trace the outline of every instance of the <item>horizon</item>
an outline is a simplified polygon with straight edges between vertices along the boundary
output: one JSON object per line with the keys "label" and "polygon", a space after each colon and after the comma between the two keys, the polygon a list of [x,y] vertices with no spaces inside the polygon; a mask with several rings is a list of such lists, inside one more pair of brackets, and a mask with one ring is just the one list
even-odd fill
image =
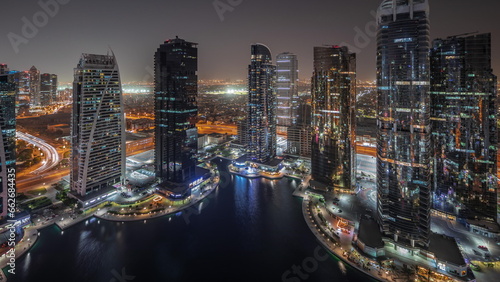
{"label": "horizon", "polygon": [[[373,13],[377,9],[380,1],[355,0],[348,3],[323,3],[319,1],[292,3],[282,1],[268,2],[261,0],[228,2],[224,0],[208,1],[193,0],[180,3],[149,1],[140,3],[130,0],[120,1],[120,7],[113,1],[99,3],[99,10],[88,4],[96,0],[81,2],[66,0],[48,0],[30,3],[8,0],[4,4],[4,10],[9,12],[4,17],[5,24],[0,27],[5,40],[0,43],[0,62],[8,65],[11,70],[24,71],[35,65],[41,72],[57,74],[62,84],[73,82],[73,71],[82,53],[106,54],[111,47],[116,55],[123,82],[150,81],[153,67],[153,55],[162,42],[176,36],[199,44],[199,66],[198,75],[200,80],[245,80],[247,68],[250,61],[250,45],[258,41],[270,47],[274,64],[278,53],[290,52],[298,55],[300,80],[310,80],[312,73],[313,47],[326,45],[344,45],[357,54],[357,79],[364,81],[375,81],[375,42]],[[495,52],[500,44],[500,28],[495,22],[495,12],[500,9],[500,2],[489,0],[490,9],[485,11],[482,5],[470,5],[470,1],[461,0],[453,2],[453,9],[448,9],[449,4],[442,1],[431,2],[431,40],[477,31],[481,33],[492,33],[492,63],[494,72],[498,75],[500,68],[500,57]],[[253,21],[257,12],[262,14],[259,21]],[[57,7],[44,5],[38,3],[57,3]],[[110,10],[115,11],[119,16],[108,15]],[[87,21],[89,13],[95,21]],[[264,5],[268,8],[264,11],[258,9]],[[298,41],[297,34],[304,34]],[[474,22],[474,27],[470,28],[470,22]],[[137,13],[142,8],[145,12]]]}

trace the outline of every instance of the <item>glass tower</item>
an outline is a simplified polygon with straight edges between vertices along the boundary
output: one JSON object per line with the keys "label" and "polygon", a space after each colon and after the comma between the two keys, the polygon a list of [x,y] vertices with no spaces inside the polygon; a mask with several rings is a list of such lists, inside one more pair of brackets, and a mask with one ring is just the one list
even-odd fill
{"label": "glass tower", "polygon": [[355,184],[355,107],[356,85],[356,55],[349,52],[347,47],[332,46],[328,47],[314,47],[314,71],[312,79],[312,140],[311,151],[312,179],[337,189],[350,190]]}
{"label": "glass tower", "polygon": [[272,58],[269,48],[261,44],[256,44],[251,46],[251,62],[249,69],[248,81],[249,85],[247,121],[247,157],[249,161],[254,161],[260,163],[266,163],[275,157],[277,145],[276,140],[276,94],[275,90],[276,70],[276,66],[272,65]]}
{"label": "glass tower", "polygon": [[298,64],[297,55],[286,52],[277,55],[276,68],[276,73],[277,79],[276,83],[277,103],[277,130],[280,132],[287,132],[287,128],[296,124],[297,117],[298,97]]}
{"label": "glass tower", "polygon": [[74,72],[73,95],[73,107],[71,131],[72,140],[71,169],[71,191],[82,198],[93,192],[99,193],[99,190],[108,189],[116,184],[122,184],[125,176],[125,122],[124,118],[121,83],[116,58],[112,55],[83,54]]}
{"label": "glass tower", "polygon": [[34,66],[32,66],[29,71],[30,79],[29,83],[30,89],[29,87],[30,99],[30,106],[40,106],[40,71]]}
{"label": "glass tower", "polygon": [[310,101],[301,100],[297,109],[297,120],[296,124],[288,128],[287,133],[287,149],[289,154],[296,155],[309,158],[311,157],[311,105]]}
{"label": "glass tower", "polygon": [[458,36],[435,40],[431,55],[431,116],[433,132],[432,137],[434,153],[434,208],[468,218],[488,219],[495,220],[497,216],[497,183],[496,179],[497,161],[497,149],[498,145],[496,115],[496,76],[493,75],[491,67],[491,33],[466,36]]}
{"label": "glass tower", "polygon": [[430,229],[430,193],[431,189],[430,168],[431,151],[430,146],[430,136],[429,53],[430,49],[429,28],[429,6],[427,0],[384,0],[378,10],[377,61],[378,113],[377,160],[377,184],[378,194],[377,205],[378,217],[382,230],[386,236],[392,236],[395,242],[401,241],[415,247],[415,243],[423,246],[427,246]]}
{"label": "glass tower", "polygon": [[7,194],[9,189],[15,189],[15,173],[16,157],[15,144],[16,126],[15,103],[15,98],[16,88],[14,84],[10,82],[8,75],[0,75],[0,217],[4,218],[7,214]]}
{"label": "glass tower", "polygon": [[30,97],[30,75],[29,71],[20,71],[14,73],[14,82],[16,85],[16,106],[25,105],[29,105]]}
{"label": "glass tower", "polygon": [[9,73],[9,69],[7,64],[0,64],[0,75],[8,74]]}
{"label": "glass tower", "polygon": [[197,90],[197,44],[176,38],[163,42],[155,53],[155,159],[156,173],[161,182],[183,183],[194,178],[195,174],[197,145],[197,134],[196,121],[198,109],[196,104]]}
{"label": "glass tower", "polygon": [[57,102],[57,75],[53,74],[44,73],[40,75],[40,102],[41,106],[49,106],[54,103]]}

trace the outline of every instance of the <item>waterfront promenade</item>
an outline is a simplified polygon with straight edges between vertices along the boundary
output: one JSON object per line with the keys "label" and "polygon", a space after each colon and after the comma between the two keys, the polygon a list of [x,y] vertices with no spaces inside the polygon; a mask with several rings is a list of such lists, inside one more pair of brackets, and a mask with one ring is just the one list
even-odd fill
{"label": "waterfront promenade", "polygon": [[[60,214],[49,220],[45,221],[37,220],[24,229],[24,237],[16,244],[15,251],[15,259],[16,261],[25,255],[29,255],[30,248],[34,246],[37,241],[40,234],[40,230],[51,225],[55,225],[59,227],[63,233],[65,229],[88,219],[94,217],[104,220],[121,222],[128,221],[141,221],[160,217],[181,212],[201,202],[220,186],[218,181],[209,185],[210,187],[194,197],[187,203],[183,205],[173,207],[169,207],[157,212],[131,216],[124,216],[108,213],[109,209],[106,207],[96,208],[78,215],[73,215],[64,211]],[[3,254],[0,258],[0,268],[4,268],[8,265],[10,258]],[[7,281],[4,272],[0,270],[0,281]],[[16,272],[21,271],[16,268]]]}

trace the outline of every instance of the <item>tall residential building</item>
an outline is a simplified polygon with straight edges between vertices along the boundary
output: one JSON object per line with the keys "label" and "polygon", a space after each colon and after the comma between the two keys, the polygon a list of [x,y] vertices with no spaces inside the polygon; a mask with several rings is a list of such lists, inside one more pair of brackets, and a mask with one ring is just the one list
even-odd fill
{"label": "tall residential building", "polygon": [[297,120],[296,124],[288,128],[287,137],[287,153],[294,155],[298,155],[302,157],[310,158],[311,156],[311,102],[301,101],[297,109]]}
{"label": "tall residential building", "polygon": [[0,64],[0,75],[3,75],[8,73],[9,71],[8,65],[6,64]]}
{"label": "tall residential building", "polygon": [[52,104],[57,102],[57,75],[53,74],[45,73],[40,75],[40,105],[43,106],[48,106]]}
{"label": "tall residential building", "polygon": [[29,105],[31,93],[30,86],[30,72],[28,71],[22,71],[14,73],[14,82],[16,86],[16,104],[17,106],[22,105]]}
{"label": "tall residential building", "polygon": [[71,130],[72,145],[70,182],[72,193],[85,207],[99,202],[115,192],[114,186],[123,184],[125,173],[125,125],[121,84],[118,65],[114,55],[83,54],[74,72],[73,95],[73,108]]}
{"label": "tall residential building", "polygon": [[276,78],[277,108],[276,112],[277,118],[277,131],[286,133],[289,127],[296,124],[298,101],[298,64],[297,55],[287,52],[277,55],[276,64],[276,72],[277,80]]}
{"label": "tall residential building", "polygon": [[9,81],[9,77],[6,75],[0,75],[0,217],[4,218],[7,214],[7,203],[8,199],[7,194],[9,190],[15,189],[15,173],[16,159],[15,144],[16,126],[15,103],[15,85]]}
{"label": "tall residential building", "polygon": [[247,138],[247,131],[248,131],[247,127],[247,123],[246,119],[242,120],[237,122],[237,126],[238,144],[242,145],[246,145],[248,143]]}
{"label": "tall residential building", "polygon": [[196,171],[197,134],[196,121],[198,109],[196,100],[197,96],[197,44],[177,38],[162,43],[155,53],[155,155],[156,173],[161,182],[166,183],[164,188],[172,187],[171,183],[186,184],[194,179]]}
{"label": "tall residential building", "polygon": [[496,83],[497,77],[493,74],[491,64],[491,33],[466,36],[457,36],[435,40],[431,55],[431,102],[432,138],[434,162],[434,208],[455,214],[467,218],[497,220],[497,156],[498,144],[496,114]]}
{"label": "tall residential building", "polygon": [[328,47],[314,47],[314,71],[312,79],[312,128],[311,163],[312,179],[335,189],[350,190],[355,186],[356,172],[355,157],[355,122],[356,76],[356,55],[349,52],[348,47],[330,46]]}
{"label": "tall residential building", "polygon": [[431,190],[430,165],[431,154],[430,141],[430,100],[429,87],[430,79],[429,54],[430,48],[429,29],[429,5],[427,0],[384,0],[379,8],[377,15],[378,26],[377,47],[378,126],[377,155],[377,182],[378,196],[377,203],[378,219],[384,234],[403,244],[427,246],[430,229]]}
{"label": "tall residential building", "polygon": [[249,86],[247,120],[247,160],[261,163],[266,163],[273,159],[276,155],[277,144],[276,137],[276,92],[275,88],[276,74],[276,66],[272,65],[272,57],[269,48],[261,44],[256,44],[251,46],[251,63],[248,68],[248,80]]}
{"label": "tall residential building", "polygon": [[40,71],[34,66],[32,66],[29,71],[30,80],[29,83],[29,90],[30,106],[40,106],[41,101],[40,92]]}

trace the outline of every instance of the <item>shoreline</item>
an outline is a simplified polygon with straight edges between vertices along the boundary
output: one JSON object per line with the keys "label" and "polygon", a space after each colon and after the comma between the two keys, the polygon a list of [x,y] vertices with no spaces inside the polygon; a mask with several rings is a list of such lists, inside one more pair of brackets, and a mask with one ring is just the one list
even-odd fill
{"label": "shoreline", "polygon": [[[16,257],[15,255],[16,262],[25,256],[38,241],[40,230],[53,225],[57,226],[62,231],[63,231],[75,225],[93,217],[111,222],[125,222],[123,221],[132,222],[158,218],[179,212],[189,208],[194,205],[197,204],[205,199],[210,195],[219,187],[219,183],[217,183],[201,197],[192,202],[177,208],[167,209],[157,213],[149,215],[147,218],[142,217],[138,218],[137,217],[129,218],[109,218],[102,216],[107,214],[107,210],[100,210],[88,215],[74,219],[65,225],[56,219],[52,222],[40,225],[41,226],[34,225],[24,229],[25,233],[20,243],[16,244],[15,249]],[[1,270],[0,277],[3,279],[0,281],[7,281],[7,276],[3,270],[7,267],[8,261],[5,254],[0,259],[0,266]],[[101,215],[97,214],[101,211]],[[28,241],[24,239],[29,239],[29,244]],[[24,249],[20,249],[24,247]]]}
{"label": "shoreline", "polygon": [[[378,277],[371,273],[366,271],[358,266],[358,265],[350,261],[340,253],[331,246],[329,246],[329,242],[325,241],[324,237],[320,235],[318,230],[313,226],[315,223],[308,219],[307,216],[308,207],[310,200],[306,199],[301,195],[296,195],[294,190],[294,196],[298,197],[302,197],[303,201],[302,202],[302,211],[303,217],[310,230],[315,236],[322,246],[328,250],[328,252],[337,258],[345,264],[364,274],[377,281],[391,281],[382,277]],[[318,225],[318,229],[323,230]]]}

